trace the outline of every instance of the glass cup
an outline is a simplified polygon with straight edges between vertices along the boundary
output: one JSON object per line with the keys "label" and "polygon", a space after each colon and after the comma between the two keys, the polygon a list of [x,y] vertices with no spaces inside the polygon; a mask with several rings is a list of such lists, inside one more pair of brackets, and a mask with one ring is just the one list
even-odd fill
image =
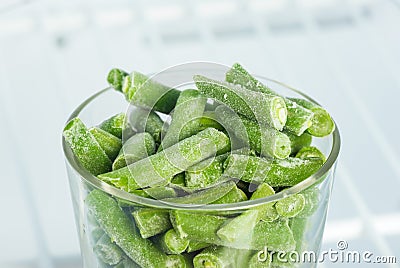
{"label": "glass cup", "polygon": [[[245,243],[221,246],[220,242],[215,242],[219,247],[203,243],[203,247],[209,246],[208,250],[215,253],[214,259],[220,266],[211,263],[204,259],[196,265],[203,267],[267,267],[270,262],[277,267],[315,267],[318,262],[318,255],[321,244],[340,146],[340,135],[337,127],[332,134],[323,138],[313,138],[313,145],[317,146],[327,157],[326,162],[317,172],[296,185],[268,197],[236,203],[226,204],[189,205],[173,204],[136,195],[118,189],[100,180],[81,167],[65,140],[62,141],[64,150],[69,181],[84,267],[191,267],[192,258],[203,250],[176,255],[163,253],[157,244],[161,235],[145,238],[141,237],[136,227],[137,221],[132,216],[132,212],[142,209],[153,208],[164,215],[184,212],[192,218],[193,225],[205,225],[203,220],[216,218],[226,220],[269,204],[272,206],[278,201],[301,193],[305,198],[305,207],[299,215],[291,218],[281,218],[265,224],[271,227],[264,233],[246,232],[247,225],[242,226],[236,231],[259,237],[251,239],[266,241],[265,245],[259,243],[254,248]],[[97,219],[98,215],[89,211],[86,201],[87,196],[94,190],[118,208],[130,225],[132,231],[131,244],[128,246],[119,240],[111,241],[104,232]],[[78,116],[88,126],[97,125],[106,118],[123,111],[127,104],[123,97],[110,88],[106,88],[87,99],[72,113],[69,120]],[[162,83],[180,89],[195,87],[192,78],[195,73],[223,81],[227,66],[208,63],[178,65],[151,77]],[[316,102],[306,95],[282,83],[262,77],[256,77],[283,96],[298,97]],[[151,244],[150,248],[155,248],[159,256],[149,261],[144,260],[142,243]],[[205,233],[197,235],[205,241],[190,241],[190,243],[210,241],[207,235],[216,236],[216,234]],[[289,235],[292,247],[282,251]],[[132,261],[132,257],[143,261],[140,266]],[[109,243],[101,244],[101,239],[107,237]],[[205,229],[214,228],[211,221]],[[272,247],[268,241],[274,241]],[[136,244],[135,239],[140,239]]]}

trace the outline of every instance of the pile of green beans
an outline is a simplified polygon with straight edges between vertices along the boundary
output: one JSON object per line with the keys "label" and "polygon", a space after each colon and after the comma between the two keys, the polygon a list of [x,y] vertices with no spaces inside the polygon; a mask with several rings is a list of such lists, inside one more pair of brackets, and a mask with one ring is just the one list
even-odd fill
{"label": "pile of green beans", "polygon": [[[290,195],[275,202],[262,203],[244,211],[222,211],[200,212],[180,209],[179,205],[192,205],[198,207],[204,205],[236,203],[271,196],[301,182],[319,170],[326,160],[324,154],[312,144],[313,137],[325,137],[333,132],[335,125],[328,112],[316,104],[304,99],[288,98],[280,95],[259,81],[236,62],[227,73],[225,81],[218,81],[199,75],[193,77],[195,87],[180,91],[161,84],[136,71],[130,74],[120,69],[111,69],[106,80],[114,89],[124,94],[125,98],[136,108],[133,114],[117,114],[94,126],[89,128],[78,118],[74,118],[65,126],[63,135],[81,166],[99,179],[119,189],[145,198],[156,199],[171,205],[169,210],[145,206],[117,198],[97,189],[89,191],[85,199],[89,229],[88,235],[100,267],[155,267],[278,267],[269,255],[262,263],[257,258],[257,253],[267,248],[272,251],[285,251],[300,250],[308,218],[315,212],[319,205],[319,187],[312,187],[294,195]],[[167,123],[161,119],[160,113],[169,114],[171,120]],[[209,105],[208,100],[213,100],[214,105]]]}

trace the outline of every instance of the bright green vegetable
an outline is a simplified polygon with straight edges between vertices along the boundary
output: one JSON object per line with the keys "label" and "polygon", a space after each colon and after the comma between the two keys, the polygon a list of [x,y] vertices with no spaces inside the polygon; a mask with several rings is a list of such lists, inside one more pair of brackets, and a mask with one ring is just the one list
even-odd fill
{"label": "bright green vegetable", "polygon": [[296,216],[296,217],[290,219],[289,225],[292,231],[294,238],[296,242],[296,251],[300,253],[302,252],[302,249],[305,243],[304,238],[303,240],[307,227],[307,225],[308,219],[304,218],[300,218]]}
{"label": "bright green vegetable", "polygon": [[125,257],[127,258],[124,258],[121,262],[114,266],[114,268],[142,268],[139,265],[134,262],[129,258]]}
{"label": "bright green vegetable", "polygon": [[318,105],[309,101],[304,99],[294,98],[290,98],[290,100],[303,107],[310,110],[314,113],[311,126],[307,130],[307,132],[314,136],[319,137],[323,137],[328,135],[332,133],[335,128],[335,124],[333,120],[329,114],[325,109]]}
{"label": "bright green vegetable", "polygon": [[129,219],[120,208],[115,200],[106,194],[98,190],[94,190],[88,194],[85,201],[88,208],[94,215],[96,219],[107,234],[125,253],[125,254],[142,267],[149,268],[153,268],[165,267],[168,257],[156,247],[148,240],[141,237]]}
{"label": "bright green vegetable", "polygon": [[173,188],[165,186],[158,186],[154,187],[151,187],[143,189],[143,191],[147,193],[149,197],[151,197],[155,199],[156,199],[175,198],[177,195],[176,191]]}
{"label": "bright green vegetable", "polygon": [[243,201],[245,201],[248,199],[245,193],[235,185],[229,192],[220,198],[213,202],[210,203],[213,204],[222,204],[235,203]]}
{"label": "bright green vegetable", "polygon": [[135,220],[136,225],[139,230],[141,237],[146,238],[151,237],[164,232],[168,230],[172,227],[170,222],[169,215],[168,211],[152,208],[142,208],[133,212],[132,214]]}
{"label": "bright green vegetable", "polygon": [[148,109],[152,109],[164,113],[169,114],[174,108],[181,91],[169,87],[159,83],[145,75],[135,71],[129,75],[124,77],[121,91],[123,92],[126,98],[131,104]]}
{"label": "bright green vegetable", "polygon": [[296,154],[304,147],[306,147],[310,145],[312,141],[312,137],[311,135],[307,133],[303,133],[302,135],[298,136],[293,134],[289,132],[285,132],[285,134],[289,137],[291,145],[291,155],[295,155]]}
{"label": "bright green vegetable", "polygon": [[324,154],[317,148],[313,146],[305,146],[307,147],[303,147],[296,155],[297,158],[303,158],[301,159],[312,158],[319,158],[323,160],[324,163],[326,160],[326,158]]}
{"label": "bright green vegetable", "polygon": [[161,136],[164,135],[164,123],[158,114],[153,111],[148,110],[137,107],[133,107],[131,111],[130,110],[129,122],[135,131],[139,133],[144,132],[151,134],[155,142],[159,144],[161,141]]}
{"label": "bright green vegetable", "polygon": [[300,213],[303,209],[305,204],[305,199],[303,195],[301,194],[294,194],[296,195],[291,195],[283,199],[277,201],[275,205],[277,213],[283,217],[290,218],[294,217]]}
{"label": "bright green vegetable", "polygon": [[181,238],[176,232],[174,229],[171,229],[166,232],[157,238],[157,241],[164,252],[168,254],[179,254],[185,251],[189,244],[189,240],[185,238]]}
{"label": "bright green vegetable", "polygon": [[291,151],[291,142],[286,134],[280,132],[275,129],[268,126],[260,126],[255,122],[244,117],[238,115],[229,108],[223,105],[219,105],[215,111],[218,118],[225,128],[232,133],[243,142],[250,145],[250,148],[261,154],[261,155],[275,157],[281,159],[288,157]]}
{"label": "bright green vegetable", "polygon": [[211,268],[209,267],[218,268],[224,268],[231,267],[234,263],[234,258],[238,250],[236,250],[229,248],[218,246],[212,246],[205,249],[200,253],[195,256],[193,260],[194,268]]}
{"label": "bright green vegetable", "polygon": [[243,245],[251,245],[253,237],[254,228],[257,223],[259,218],[258,214],[258,210],[253,210],[251,209],[244,212],[240,215],[234,218],[227,221],[218,229],[217,234],[220,239],[225,242],[230,243],[239,243]]}
{"label": "bright green vegetable", "polygon": [[147,157],[147,156],[151,155],[155,152],[156,146],[155,142],[153,138],[150,134],[146,132],[142,132],[135,135],[128,139],[124,144],[119,153],[117,157],[114,161],[112,166],[113,170],[117,170],[133,163]]}
{"label": "bright green vegetable", "polygon": [[195,189],[199,189],[207,187],[212,185],[216,183],[220,178],[223,172],[223,164],[227,157],[227,155],[225,154],[209,159],[207,159],[193,166],[188,168],[185,172],[185,186]]}
{"label": "bright green vegetable", "polygon": [[[287,108],[287,120],[284,128],[298,136],[300,136],[306,129],[310,127],[312,123],[313,113],[309,110],[303,107],[298,105],[294,102],[289,99],[285,98],[284,100]],[[278,94],[255,78],[239,64],[235,63],[232,67],[226,74],[226,81],[230,83],[240,85],[247,89],[258,92],[262,92],[274,96],[278,96]]]}
{"label": "bright green vegetable", "polygon": [[82,166],[95,176],[102,173],[107,172],[111,169],[111,162],[107,155],[93,136],[87,129],[83,122],[78,118],[73,118],[65,127],[63,133],[64,138],[70,146],[72,150]]}
{"label": "bright green vegetable", "polygon": [[126,76],[128,76],[128,73],[120,69],[116,68],[115,68],[111,70],[110,70],[107,76],[107,80],[111,87],[112,87],[118,91],[122,91],[122,87],[123,81]]}
{"label": "bright green vegetable", "polygon": [[[198,133],[200,126],[199,121],[193,119],[196,119],[202,116],[204,111],[205,105],[207,100],[200,95],[199,91],[192,89],[188,89],[183,91],[180,95],[178,99],[173,113],[171,122],[169,127],[158,150],[158,152],[175,144],[181,140],[191,136],[193,132],[194,133]],[[191,129],[185,128],[183,127],[194,120],[193,123],[191,123]],[[199,124],[194,124],[197,122]]]}
{"label": "bright green vegetable", "polygon": [[[261,205],[253,209],[258,211],[258,219],[260,220],[267,221],[271,222],[277,219],[279,216],[274,206],[276,202],[272,202]],[[257,190],[253,193],[250,199],[252,200],[267,197],[276,193],[275,192],[274,190],[271,186],[266,183],[263,183],[258,186]]]}
{"label": "bright green vegetable", "polygon": [[122,145],[121,139],[120,139],[113,135],[99,128],[93,127],[95,128],[90,128],[89,131],[90,132],[107,155],[112,162],[116,157],[121,149]]}
{"label": "bright green vegetable", "polygon": [[303,159],[290,157],[286,159],[280,160],[279,159],[271,160],[250,156],[233,154],[228,157],[225,163],[225,168],[223,176],[240,179],[246,182],[250,182],[258,184],[265,182],[273,187],[282,186],[292,186],[304,180],[314,173],[322,166],[323,162],[320,158],[313,158]]}
{"label": "bright green vegetable", "polygon": [[105,263],[109,265],[115,265],[119,263],[122,259],[122,258],[125,254],[123,252],[116,244],[111,241],[110,237],[106,234],[104,234],[97,242],[94,247],[93,250],[100,260]]}
{"label": "bright green vegetable", "polygon": [[189,240],[189,243],[187,249],[185,250],[189,253],[203,249],[211,245],[209,243],[201,242],[193,240]]}
{"label": "bright green vegetable", "polygon": [[319,190],[317,187],[313,187],[302,191],[301,193],[303,196],[305,200],[304,209],[295,217],[300,218],[306,218],[310,216],[318,209],[319,203]]}
{"label": "bright green vegetable", "polygon": [[213,98],[225,104],[236,112],[241,114],[262,124],[270,125],[272,127],[278,130],[282,130],[286,122],[287,116],[287,111],[284,99],[278,96],[273,96],[259,92],[249,91],[239,86],[210,79],[196,74],[193,78],[199,91],[206,97]]}
{"label": "bright green vegetable", "polygon": [[120,139],[122,138],[122,134],[124,127],[125,118],[125,114],[123,113],[119,113],[107,119],[101,123],[98,127],[99,128],[115,136]]}
{"label": "bright green vegetable", "polygon": [[258,252],[255,253],[255,254],[251,256],[248,262],[248,267],[251,268],[267,268],[271,267],[271,255],[267,252],[263,252],[262,254]]}
{"label": "bright green vegetable", "polygon": [[229,146],[229,139],[221,132],[215,129],[209,128],[195,135],[183,140],[176,144],[158,153],[141,160],[123,168],[104,174],[97,176],[102,180],[110,183],[114,185],[127,185],[129,191],[150,186],[159,186],[166,185],[177,174],[185,170],[189,167],[215,154],[217,151]]}
{"label": "bright green vegetable", "polygon": [[223,197],[224,196],[234,188],[235,184],[235,183],[231,181],[227,181],[229,182],[222,183],[214,187],[209,188],[181,197],[171,198],[167,198],[163,199],[163,201],[175,203],[186,204],[208,204],[213,202]]}

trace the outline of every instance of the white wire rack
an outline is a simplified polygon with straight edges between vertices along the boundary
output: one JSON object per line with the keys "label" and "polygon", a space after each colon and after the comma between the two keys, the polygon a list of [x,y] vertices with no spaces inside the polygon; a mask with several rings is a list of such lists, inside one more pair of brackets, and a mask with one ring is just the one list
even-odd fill
{"label": "white wire rack", "polygon": [[[222,1],[102,1],[61,1],[9,1],[0,6],[0,140],[3,189],[0,199],[0,208],[2,212],[0,234],[1,242],[0,267],[76,267],[80,265],[79,249],[60,143],[62,127],[69,113],[85,98],[106,85],[104,78],[110,67],[116,66],[129,70],[138,69],[144,72],[153,72],[178,63],[199,60],[213,61],[229,65],[236,61],[242,63],[252,71],[290,84],[312,95],[331,111],[340,128],[343,139],[343,146],[331,203],[323,248],[336,248],[335,243],[340,239],[346,239],[353,250],[369,250],[378,255],[396,255],[400,263],[400,168],[399,113],[397,108],[400,95],[400,5],[398,1],[338,0]],[[334,266],[325,262],[324,267]]]}

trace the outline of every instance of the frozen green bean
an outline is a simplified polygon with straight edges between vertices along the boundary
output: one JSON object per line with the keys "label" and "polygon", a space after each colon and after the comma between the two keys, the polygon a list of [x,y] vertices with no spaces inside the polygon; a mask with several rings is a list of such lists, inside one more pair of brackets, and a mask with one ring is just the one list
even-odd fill
{"label": "frozen green bean", "polygon": [[211,245],[209,243],[201,242],[193,240],[189,240],[189,243],[186,250],[189,253],[203,249]]}
{"label": "frozen green bean", "polygon": [[171,186],[180,186],[185,187],[185,173],[183,172],[181,173],[180,173],[174,176],[172,180],[171,179],[171,184],[174,184]]}
{"label": "frozen green bean", "polygon": [[195,256],[193,260],[194,268],[208,268],[212,267],[219,268],[224,268],[231,267],[234,263],[234,259],[236,255],[237,251],[233,249],[225,247],[217,246],[212,246],[205,249],[200,253]]}
{"label": "frozen green bean", "polygon": [[186,204],[209,204],[221,198],[229,192],[234,188],[235,184],[233,181],[229,181],[225,183],[222,183],[213,187],[209,188],[181,197],[171,198],[167,198],[163,199],[163,201],[175,203]]}
{"label": "frozen green bean", "polygon": [[90,132],[107,155],[112,162],[117,156],[122,146],[122,140],[113,135],[99,128],[94,127],[89,129],[89,133]]}
{"label": "frozen green bean", "polygon": [[107,80],[110,86],[114,88],[115,90],[123,92],[122,91],[122,87],[123,81],[126,76],[128,76],[128,73],[121,69],[116,68],[112,68],[114,69],[110,70],[107,76]]}
{"label": "frozen green bean", "polygon": [[243,201],[245,201],[248,199],[245,193],[235,185],[232,190],[231,190],[226,194],[220,198],[213,202],[210,203],[212,204],[222,204],[235,203]]}
{"label": "frozen green bean", "polygon": [[[269,202],[253,209],[258,210],[258,219],[260,220],[267,221],[271,222],[277,219],[279,216],[274,205],[275,205],[275,202]],[[252,200],[267,197],[272,195],[276,193],[275,192],[274,190],[271,186],[266,183],[261,183],[256,190],[252,195],[250,199]]]}
{"label": "frozen green bean", "polygon": [[[285,98],[284,100],[287,108],[287,120],[285,125],[285,129],[286,129],[298,136],[300,136],[308,128],[312,125],[313,112],[303,107],[298,105],[294,102],[289,99]],[[226,81],[233,84],[240,85],[247,89],[254,91],[261,92],[275,96],[279,95],[254,77],[238,63],[235,63],[232,67],[226,74]]]}
{"label": "frozen green bean", "polygon": [[202,116],[195,118],[192,120],[186,123],[182,128],[181,133],[179,137],[180,140],[183,139],[184,135],[189,136],[196,134],[198,132],[210,127],[213,128],[223,131],[224,130],[223,126],[219,123],[214,111],[205,111]]}
{"label": "frozen green bean", "polygon": [[192,188],[196,189],[203,188],[210,186],[216,183],[220,178],[223,172],[223,164],[228,155],[224,154],[213,158],[204,160],[201,162],[193,166],[188,168],[185,172],[185,185]]}
{"label": "frozen green bean", "polygon": [[172,227],[170,222],[169,215],[168,211],[154,208],[142,208],[137,210],[132,213],[136,223],[136,225],[139,230],[141,237],[146,238],[151,237],[164,232],[168,230]]}
{"label": "frozen green bean", "polygon": [[253,121],[238,115],[228,107],[220,104],[215,111],[218,118],[225,128],[246,144],[248,143],[252,149],[261,154],[261,155],[275,157],[281,159],[288,157],[291,151],[291,142],[286,134],[268,126],[262,126]]}
{"label": "frozen green bean", "polygon": [[115,200],[106,194],[98,190],[94,190],[88,194],[85,201],[88,207],[89,211],[92,211],[96,219],[107,234],[125,253],[129,257],[140,266],[146,268],[153,268],[166,267],[168,257],[148,240],[141,237],[130,220],[121,209]]}
{"label": "frozen green bean", "polygon": [[131,111],[130,110],[129,122],[135,131],[139,133],[144,132],[151,134],[155,141],[158,145],[161,141],[161,138],[164,134],[164,123],[158,114],[153,111],[148,110],[137,107],[133,107]]}
{"label": "frozen green bean", "polygon": [[285,125],[287,117],[287,109],[283,98],[277,96],[273,96],[259,92],[249,91],[239,86],[210,79],[196,74],[193,78],[199,91],[206,97],[213,98],[225,104],[236,112],[241,114],[262,124],[266,124],[278,130],[282,130]]}
{"label": "frozen green bean", "polygon": [[64,129],[63,134],[64,138],[70,146],[76,157],[81,165],[91,173],[94,175],[97,175],[111,170],[111,162],[107,155],[96,140],[83,123],[79,118],[75,118],[68,122]]}
{"label": "frozen green bean", "polygon": [[326,157],[325,156],[317,147],[313,146],[305,146],[307,147],[303,147],[296,155],[297,158],[303,158],[301,159],[310,158],[319,158],[323,160],[324,163],[326,161]]}
{"label": "frozen green bean", "polygon": [[151,155],[155,152],[156,146],[155,142],[153,138],[150,134],[146,132],[142,132],[135,135],[128,139],[123,145],[118,155],[114,161],[112,167],[113,170],[117,170],[133,163],[147,157],[147,156]]}
{"label": "frozen green bean", "polygon": [[185,128],[183,127],[193,120],[202,116],[204,111],[205,106],[207,99],[200,95],[199,91],[192,89],[187,89],[182,92],[179,97],[176,104],[172,117],[171,122],[159,148],[158,152],[175,144],[181,140],[191,136],[193,133],[197,133],[199,130],[200,124],[196,125],[197,124],[193,124],[200,121],[196,120],[191,123],[191,129]]}
{"label": "frozen green bean", "polygon": [[93,250],[99,259],[103,262],[109,265],[115,265],[119,263],[124,255],[123,251],[114,243],[112,242],[110,237],[106,234],[104,234],[97,242],[94,247]]}
{"label": "frozen green bean", "polygon": [[156,240],[160,246],[163,251],[168,254],[179,254],[185,251],[189,244],[189,240],[185,238],[180,237],[176,232],[174,229],[171,229],[166,232],[157,238]]}
{"label": "frozen green bean", "polygon": [[143,189],[149,196],[155,199],[156,199],[175,198],[177,195],[176,191],[171,187],[165,186],[158,186],[154,187],[151,187]]}
{"label": "frozen green bean", "polygon": [[222,226],[218,229],[217,234],[220,239],[228,243],[239,243],[243,245],[249,245],[252,243],[253,235],[254,228],[257,223],[259,218],[258,214],[258,210],[251,209],[244,212],[238,216],[225,222]]}
{"label": "frozen green bean", "polygon": [[103,130],[121,139],[122,137],[122,133],[124,128],[125,118],[125,114],[123,113],[119,113],[107,119],[101,123],[98,127]]}
{"label": "frozen green bean", "polygon": [[257,252],[250,257],[248,264],[248,268],[267,268],[271,267],[271,255],[267,252],[269,251],[265,251],[261,253],[259,252]]}
{"label": "frozen green bean", "polygon": [[307,132],[314,136],[319,137],[323,137],[328,135],[332,133],[335,128],[335,124],[333,120],[329,114],[325,109],[318,105],[310,101],[304,99],[294,98],[290,98],[290,100],[303,107],[310,110],[314,113],[311,126],[307,130]]}
{"label": "frozen green bean", "polygon": [[292,231],[294,238],[296,242],[296,251],[300,254],[305,243],[304,238],[304,237],[307,227],[308,219],[304,218],[300,218],[296,216],[296,217],[290,219],[289,225]]}
{"label": "frozen green bean", "polygon": [[129,191],[149,186],[160,186],[168,184],[175,175],[185,170],[189,167],[215,154],[217,151],[229,146],[229,140],[227,136],[221,132],[215,129],[210,128],[200,132],[195,135],[183,140],[176,144],[158,153],[141,160],[123,168],[104,174],[98,176],[101,180],[115,184],[118,180],[120,185],[127,183]]}
{"label": "frozen green bean", "polygon": [[277,201],[275,205],[277,211],[279,215],[286,218],[290,218],[294,217],[300,213],[303,209],[305,205],[305,199],[303,195],[301,194],[295,194],[287,197],[283,199]]}
{"label": "frozen green bean", "polygon": [[291,155],[295,155],[296,154],[304,147],[306,147],[310,145],[312,141],[312,137],[311,135],[307,133],[303,133],[302,135],[298,136],[293,134],[289,132],[285,132],[285,134],[289,137],[291,145]]}
{"label": "frozen green bean", "polygon": [[295,217],[300,218],[306,218],[312,215],[318,209],[319,203],[319,190],[317,187],[313,187],[302,191],[301,193],[303,196],[305,200],[304,209]]}
{"label": "frozen green bean", "polygon": [[125,257],[127,258],[124,258],[121,262],[114,266],[114,268],[142,268],[139,265],[134,262],[129,258]]}
{"label": "frozen green bean", "polygon": [[131,104],[148,109],[150,109],[164,113],[169,114],[174,108],[178,98],[181,92],[178,90],[164,85],[156,81],[141,73],[134,71],[129,75],[124,77],[121,91],[123,92],[126,98]]}

